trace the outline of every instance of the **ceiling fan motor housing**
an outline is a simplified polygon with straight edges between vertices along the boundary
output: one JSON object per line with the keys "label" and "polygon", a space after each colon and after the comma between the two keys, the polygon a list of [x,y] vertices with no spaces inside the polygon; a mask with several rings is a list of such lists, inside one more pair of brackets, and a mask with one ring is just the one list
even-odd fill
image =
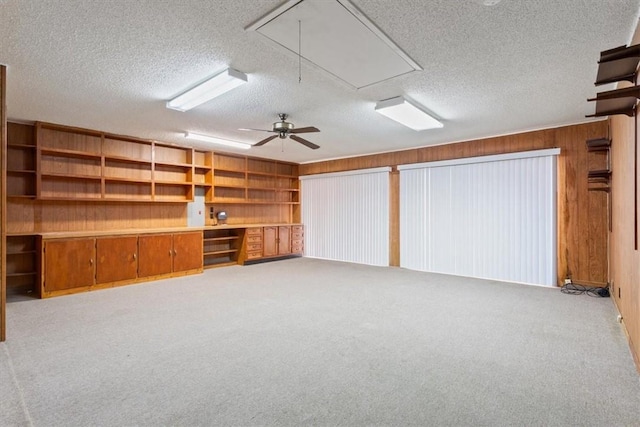
{"label": "ceiling fan motor housing", "polygon": [[282,122],[277,122],[273,123],[273,132],[275,132],[279,133],[280,138],[285,138],[288,132],[294,129],[294,125],[291,123],[284,121],[280,121]]}

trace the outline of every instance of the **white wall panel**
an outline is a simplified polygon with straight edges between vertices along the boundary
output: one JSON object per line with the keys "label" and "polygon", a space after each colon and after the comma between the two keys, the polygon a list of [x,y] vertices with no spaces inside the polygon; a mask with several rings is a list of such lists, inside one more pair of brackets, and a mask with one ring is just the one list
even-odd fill
{"label": "white wall panel", "polygon": [[473,159],[464,159],[460,164],[450,161],[400,167],[400,229],[401,267],[418,270],[552,286],[556,284],[556,158],[557,150],[543,150],[538,152],[522,153],[521,159],[515,155],[478,157]]}
{"label": "white wall panel", "polygon": [[302,187],[302,221],[305,227],[305,241],[304,248],[305,256],[381,266],[387,266],[389,261],[389,168],[377,168],[377,169],[337,174],[314,175],[301,177]]}

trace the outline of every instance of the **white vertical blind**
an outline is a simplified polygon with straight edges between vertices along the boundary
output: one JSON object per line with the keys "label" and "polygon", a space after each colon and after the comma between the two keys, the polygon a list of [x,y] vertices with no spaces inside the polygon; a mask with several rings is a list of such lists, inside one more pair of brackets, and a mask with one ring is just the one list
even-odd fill
{"label": "white vertical blind", "polygon": [[401,266],[409,269],[552,286],[556,285],[556,156],[560,151],[556,149],[496,156],[489,156],[400,167],[400,226]]}
{"label": "white vertical blind", "polygon": [[389,261],[389,168],[377,168],[343,173],[302,176],[302,220],[305,228],[304,256],[382,266],[387,266]]}

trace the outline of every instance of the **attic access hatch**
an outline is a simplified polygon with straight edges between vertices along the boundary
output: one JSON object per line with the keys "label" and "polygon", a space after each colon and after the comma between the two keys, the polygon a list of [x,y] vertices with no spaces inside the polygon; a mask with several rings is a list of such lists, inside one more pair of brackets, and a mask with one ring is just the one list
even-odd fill
{"label": "attic access hatch", "polygon": [[[389,79],[423,69],[351,3],[346,0],[290,0],[246,28],[247,31],[255,31],[273,42],[279,47],[302,57],[316,67],[329,73],[356,89],[360,89]],[[299,24],[300,20],[301,38],[299,32]]]}

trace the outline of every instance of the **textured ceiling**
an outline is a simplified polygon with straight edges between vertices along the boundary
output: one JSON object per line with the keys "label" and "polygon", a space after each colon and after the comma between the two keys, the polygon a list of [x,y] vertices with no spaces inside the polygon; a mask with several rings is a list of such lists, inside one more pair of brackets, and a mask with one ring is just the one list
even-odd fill
{"label": "textured ceiling", "polygon": [[[298,83],[298,57],[277,49],[258,34],[243,29],[284,2],[274,0],[0,0],[0,63],[8,65],[8,118],[15,120],[52,122],[186,145],[182,134],[189,131],[252,143],[264,138],[264,133],[242,132],[238,128],[270,128],[280,112],[288,114],[297,127],[316,126],[323,132],[305,136],[322,147],[312,151],[290,140],[278,140],[242,153],[297,162],[304,162],[425,146],[582,122],[595,108],[585,99],[613,86],[594,88],[599,52],[628,43],[636,24],[640,0],[503,0],[491,8],[476,0],[352,0],[353,4],[425,69],[357,91],[303,62],[302,83]],[[165,102],[200,80],[230,66],[248,74],[250,83],[185,113],[165,109]],[[443,120],[443,129],[414,132],[374,112],[375,102],[403,94],[423,104]],[[200,148],[219,150],[203,143]]]}

